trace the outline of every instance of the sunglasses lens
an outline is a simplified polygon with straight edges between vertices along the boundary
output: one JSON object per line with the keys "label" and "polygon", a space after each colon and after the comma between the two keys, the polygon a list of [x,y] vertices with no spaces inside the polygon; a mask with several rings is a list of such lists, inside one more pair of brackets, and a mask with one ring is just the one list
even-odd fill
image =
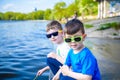
{"label": "sunglasses lens", "polygon": [[68,43],[72,41],[71,40],[70,38],[66,38],[65,41],[66,42]]}
{"label": "sunglasses lens", "polygon": [[47,38],[51,38],[51,34],[47,34],[46,36]]}
{"label": "sunglasses lens", "polygon": [[58,32],[55,32],[51,34],[54,36],[58,36]]}
{"label": "sunglasses lens", "polygon": [[46,36],[47,38],[51,38],[53,36],[58,36],[58,32],[53,32],[55,33],[47,34]]}
{"label": "sunglasses lens", "polygon": [[77,42],[81,41],[81,37],[77,37],[73,39],[76,41]]}

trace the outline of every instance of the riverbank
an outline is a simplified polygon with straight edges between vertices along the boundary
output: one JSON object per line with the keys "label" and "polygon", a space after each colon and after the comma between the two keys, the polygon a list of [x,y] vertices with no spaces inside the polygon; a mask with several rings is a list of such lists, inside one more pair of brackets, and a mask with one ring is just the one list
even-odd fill
{"label": "riverbank", "polygon": [[[97,31],[97,30],[95,30],[95,28],[92,28],[92,29],[86,29],[87,37],[96,37],[97,38],[98,37],[98,38],[112,38],[112,39],[120,39],[120,31],[118,32],[115,30],[111,28],[106,30]],[[117,34],[117,35],[114,35],[114,34]],[[94,29],[94,30],[93,30]]]}
{"label": "riverbank", "polygon": [[[100,24],[103,24],[113,22],[120,22],[120,16],[116,17],[108,18],[104,19],[96,20],[85,22],[83,23],[88,24],[92,24],[94,27],[87,29],[85,29],[87,34],[87,37],[93,37],[106,38],[119,39],[120,39],[120,30],[116,31],[116,30],[112,28],[104,30],[99,30],[98,32],[97,28],[98,29]],[[115,35],[116,34],[118,35]]]}

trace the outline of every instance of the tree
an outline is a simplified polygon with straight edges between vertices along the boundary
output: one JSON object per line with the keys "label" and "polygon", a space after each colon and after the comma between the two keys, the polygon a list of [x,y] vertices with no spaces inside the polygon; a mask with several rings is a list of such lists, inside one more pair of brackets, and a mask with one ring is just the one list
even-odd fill
{"label": "tree", "polygon": [[16,13],[16,20],[26,20],[25,17],[26,19],[26,14],[18,13]]}
{"label": "tree", "polygon": [[4,20],[13,20],[14,18],[14,12],[6,12],[4,15]]}
{"label": "tree", "polygon": [[84,19],[84,16],[87,15],[91,15],[95,12],[97,12],[97,2],[96,2],[93,0],[78,0],[79,2],[78,1],[79,5],[78,3],[79,11],[80,12],[83,19]]}
{"label": "tree", "polygon": [[4,20],[3,19],[4,14],[0,12],[0,20]]}
{"label": "tree", "polygon": [[52,10],[51,9],[47,9],[44,13],[44,18],[45,20],[49,20],[53,18],[51,16],[52,14]]}
{"label": "tree", "polygon": [[64,17],[66,4],[65,2],[58,2],[54,7],[53,12],[54,18],[60,21],[62,21],[60,20]]}
{"label": "tree", "polygon": [[78,1],[76,1],[74,2],[67,7],[67,12],[69,16],[69,17],[74,15],[79,12]]}
{"label": "tree", "polygon": [[44,11],[43,10],[39,10],[34,12],[28,13],[30,14],[26,17],[29,19],[34,20],[42,20],[44,16]]}

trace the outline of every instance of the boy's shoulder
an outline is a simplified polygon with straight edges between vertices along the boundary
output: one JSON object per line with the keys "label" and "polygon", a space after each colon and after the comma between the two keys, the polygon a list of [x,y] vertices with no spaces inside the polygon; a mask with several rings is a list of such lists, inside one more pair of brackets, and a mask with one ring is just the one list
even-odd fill
{"label": "boy's shoulder", "polygon": [[90,48],[89,50],[86,46],[81,52],[88,54],[91,54]]}
{"label": "boy's shoulder", "polygon": [[90,57],[95,58],[95,57],[89,48],[85,47],[82,53],[83,56],[86,57]]}

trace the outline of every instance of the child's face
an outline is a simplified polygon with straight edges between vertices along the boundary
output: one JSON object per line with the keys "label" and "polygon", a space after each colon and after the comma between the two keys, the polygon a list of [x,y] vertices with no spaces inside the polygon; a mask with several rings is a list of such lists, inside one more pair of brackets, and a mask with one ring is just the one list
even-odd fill
{"label": "child's face", "polygon": [[60,33],[58,29],[50,29],[47,33],[47,38],[48,36],[49,40],[56,44],[61,44],[59,43],[63,42],[63,33],[61,31]]}
{"label": "child's face", "polygon": [[78,31],[78,32],[72,35],[66,34],[65,35],[65,40],[73,50],[78,51],[83,48],[83,42],[84,38],[81,32],[82,31]]}

